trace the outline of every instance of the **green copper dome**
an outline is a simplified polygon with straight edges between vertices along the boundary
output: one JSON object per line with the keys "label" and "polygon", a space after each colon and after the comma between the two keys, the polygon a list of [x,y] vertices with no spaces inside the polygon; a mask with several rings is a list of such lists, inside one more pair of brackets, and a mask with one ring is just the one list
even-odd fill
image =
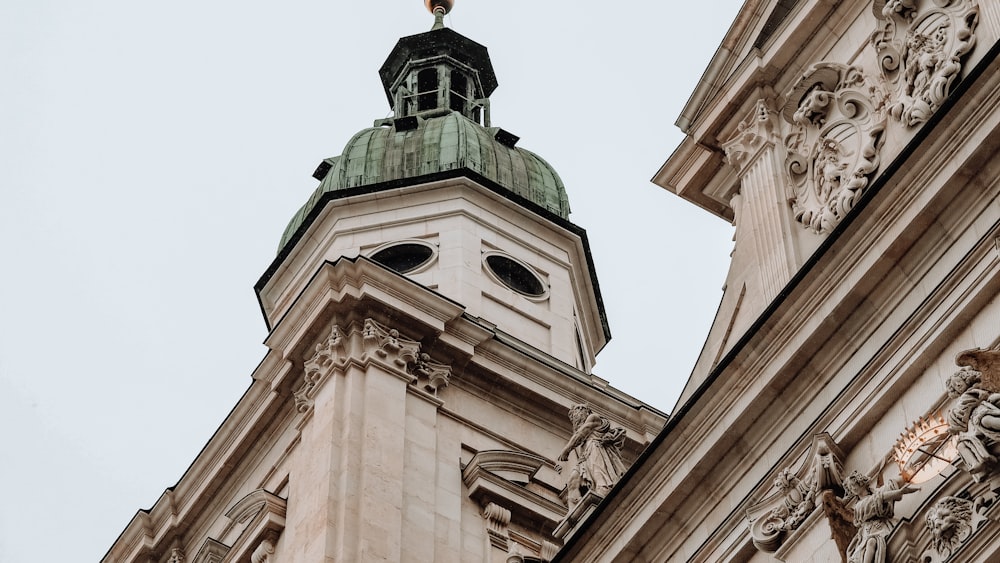
{"label": "green copper dome", "polygon": [[303,207],[296,213],[283,234],[280,249],[284,247],[317,211],[316,206],[332,198],[370,191],[389,189],[466,174],[486,187],[534,211],[542,210],[567,220],[570,211],[564,185],[553,169],[537,155],[515,146],[519,138],[490,124],[490,95],[498,86],[487,48],[443,26],[442,19],[450,6],[446,1],[434,8],[435,24],[431,31],[401,38],[379,71],[394,118],[376,121],[376,126],[359,132],[347,145],[340,156],[325,160],[313,175],[322,182]]}
{"label": "green copper dome", "polygon": [[320,184],[306,203],[294,216],[282,236],[281,248],[288,242],[323,196],[328,193],[406,179],[414,179],[447,171],[465,169],[490,180],[509,193],[524,199],[564,219],[568,218],[569,204],[563,183],[551,166],[536,154],[513,146],[517,139],[501,129],[483,127],[457,112],[446,110],[443,115],[397,119],[391,126],[377,127],[362,130],[351,139],[340,156],[325,160],[326,171]]}

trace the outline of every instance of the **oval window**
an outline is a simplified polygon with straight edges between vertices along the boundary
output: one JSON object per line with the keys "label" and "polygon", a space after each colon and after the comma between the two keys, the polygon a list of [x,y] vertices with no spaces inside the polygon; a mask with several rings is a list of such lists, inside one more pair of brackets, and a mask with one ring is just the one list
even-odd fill
{"label": "oval window", "polygon": [[433,248],[425,243],[405,242],[383,248],[371,254],[371,259],[401,274],[409,273],[429,263],[434,256],[435,252]]}
{"label": "oval window", "polygon": [[485,257],[485,263],[492,274],[505,286],[523,295],[536,298],[546,296],[546,287],[542,280],[528,267],[513,259],[501,254],[490,254]]}

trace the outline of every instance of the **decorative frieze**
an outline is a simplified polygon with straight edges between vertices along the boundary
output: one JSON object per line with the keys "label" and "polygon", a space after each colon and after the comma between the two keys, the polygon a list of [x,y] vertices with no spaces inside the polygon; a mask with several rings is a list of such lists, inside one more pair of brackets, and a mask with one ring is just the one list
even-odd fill
{"label": "decorative frieze", "polygon": [[451,371],[449,366],[432,361],[427,353],[420,353],[410,368],[410,372],[414,375],[418,377],[419,382],[423,383],[423,388],[430,393],[436,396],[438,395],[438,390],[448,384],[450,379]]}
{"label": "decorative frieze", "polygon": [[836,63],[823,62],[810,67],[795,84],[786,96],[787,102],[781,113],[789,125],[789,133],[784,140],[787,151],[785,169],[793,191],[791,203],[795,219],[816,233],[829,233],[853,207],[880,163],[879,152],[882,144],[886,118],[880,100],[884,97],[877,86],[865,76],[859,68]]}
{"label": "decorative frieze", "polygon": [[771,110],[766,101],[762,99],[757,101],[751,113],[738,124],[736,134],[722,145],[728,162],[742,173],[747,170],[757,154],[768,145],[772,145],[780,140],[780,126],[776,118],[777,114]]}
{"label": "decorative frieze", "polygon": [[892,91],[891,115],[907,126],[913,126],[925,122],[941,105],[948,95],[954,82],[962,73],[962,60],[972,49],[976,41],[975,31],[978,22],[979,6],[974,0],[939,0],[919,2],[912,0],[876,0],[874,8],[881,27],[872,35],[872,43],[878,55],[879,69]]}
{"label": "decorative frieze", "polygon": [[416,360],[421,343],[401,336],[398,330],[387,328],[369,318],[364,320],[363,339],[366,347],[366,351],[370,351],[379,357],[394,364],[399,367],[404,367]]}

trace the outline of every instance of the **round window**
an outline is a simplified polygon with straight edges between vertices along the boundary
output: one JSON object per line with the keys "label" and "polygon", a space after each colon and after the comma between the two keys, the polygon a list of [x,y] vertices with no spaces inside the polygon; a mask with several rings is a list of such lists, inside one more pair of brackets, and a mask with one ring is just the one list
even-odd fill
{"label": "round window", "polygon": [[546,295],[546,287],[543,281],[527,266],[503,254],[488,254],[485,258],[485,264],[496,279],[504,285],[517,292],[528,297],[539,298]]}
{"label": "round window", "polygon": [[434,248],[426,243],[418,242],[404,242],[384,247],[370,254],[371,259],[401,274],[410,273],[430,263],[435,254]]}

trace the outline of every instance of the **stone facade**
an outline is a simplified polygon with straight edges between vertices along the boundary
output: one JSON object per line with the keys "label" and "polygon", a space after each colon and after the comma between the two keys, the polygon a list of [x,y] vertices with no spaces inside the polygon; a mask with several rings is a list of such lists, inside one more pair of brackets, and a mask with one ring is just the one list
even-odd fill
{"label": "stone facade", "polygon": [[557,561],[833,561],[995,561],[1000,555],[997,510],[1000,397],[993,378],[1000,345],[1000,60],[1000,4],[975,0],[805,1],[748,1],[677,123],[688,136],[656,175],[654,182],[735,225],[735,248],[720,311],[674,416],[627,478],[583,521]]}

